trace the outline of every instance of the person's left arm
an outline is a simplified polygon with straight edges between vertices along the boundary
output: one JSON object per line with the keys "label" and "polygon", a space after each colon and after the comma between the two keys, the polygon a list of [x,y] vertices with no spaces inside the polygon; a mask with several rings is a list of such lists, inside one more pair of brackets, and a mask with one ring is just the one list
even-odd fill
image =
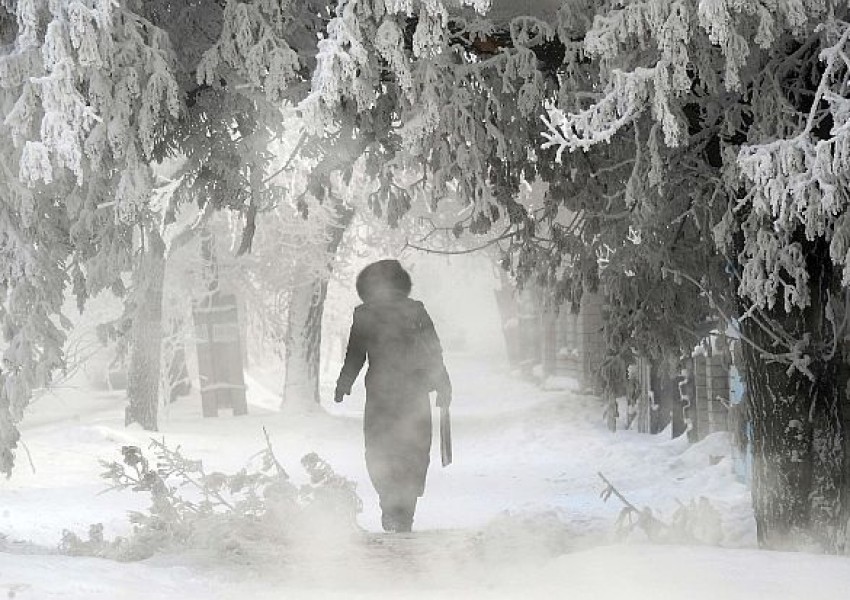
{"label": "person's left arm", "polygon": [[421,317],[422,327],[422,333],[429,348],[430,352],[434,358],[435,380],[437,396],[437,406],[444,407],[448,407],[452,401],[452,384],[443,359],[443,349],[432,320],[422,304],[422,313]]}

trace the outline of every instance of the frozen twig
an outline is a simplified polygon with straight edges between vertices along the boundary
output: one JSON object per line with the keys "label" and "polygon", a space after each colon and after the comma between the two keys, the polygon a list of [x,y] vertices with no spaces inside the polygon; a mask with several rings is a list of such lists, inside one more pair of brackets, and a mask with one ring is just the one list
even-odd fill
{"label": "frozen twig", "polygon": [[31,468],[34,475],[36,473],[36,469],[33,461],[32,456],[28,447],[23,441],[19,441],[21,445],[25,451]]}
{"label": "frozen twig", "polygon": [[[605,502],[613,495],[622,502],[624,506],[617,521],[617,527],[622,530],[629,530],[634,527],[637,526],[644,530],[648,537],[654,540],[660,538],[662,533],[669,530],[670,526],[653,515],[652,511],[648,507],[642,510],[638,508],[633,504],[599,471],[598,475],[606,485],[600,495]],[[634,514],[636,521],[632,522],[631,519]]]}
{"label": "frozen twig", "polygon": [[408,248],[419,251],[432,254],[451,255],[461,255],[470,254],[487,249],[501,241],[515,237],[516,233],[511,231],[510,225],[502,234],[480,245],[474,247],[457,250],[443,250],[424,247],[413,244],[407,241],[402,249],[402,251]]}
{"label": "frozen twig", "polygon": [[267,455],[274,465],[279,477],[282,479],[288,479],[289,477],[282,465],[278,460],[274,453],[269,435],[267,429],[263,426],[263,431],[267,447]]}

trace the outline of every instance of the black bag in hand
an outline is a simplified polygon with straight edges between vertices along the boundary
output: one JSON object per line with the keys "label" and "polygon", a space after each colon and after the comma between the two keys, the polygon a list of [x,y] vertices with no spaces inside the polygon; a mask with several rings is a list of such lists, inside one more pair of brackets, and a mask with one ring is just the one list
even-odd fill
{"label": "black bag in hand", "polygon": [[442,466],[445,467],[451,464],[453,460],[450,409],[447,406],[440,409],[440,442]]}

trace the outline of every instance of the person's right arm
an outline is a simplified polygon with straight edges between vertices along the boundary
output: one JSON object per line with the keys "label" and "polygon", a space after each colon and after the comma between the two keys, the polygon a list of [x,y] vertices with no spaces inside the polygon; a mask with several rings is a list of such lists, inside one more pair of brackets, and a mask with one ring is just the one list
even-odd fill
{"label": "person's right arm", "polygon": [[353,384],[364,364],[366,359],[365,333],[362,321],[363,317],[359,310],[355,309],[344,363],[337,381],[334,398],[335,402],[341,402],[344,395],[349,395]]}

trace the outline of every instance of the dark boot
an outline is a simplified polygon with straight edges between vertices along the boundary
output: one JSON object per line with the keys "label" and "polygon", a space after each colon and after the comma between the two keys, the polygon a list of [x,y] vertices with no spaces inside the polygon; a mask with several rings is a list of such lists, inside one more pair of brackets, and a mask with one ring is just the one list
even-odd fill
{"label": "dark boot", "polygon": [[413,519],[417,501],[417,497],[402,496],[394,494],[380,495],[380,504],[382,512],[382,526],[385,531],[390,532],[410,532],[412,527]]}
{"label": "dark boot", "polygon": [[395,532],[399,530],[399,519],[398,502],[394,495],[390,494],[384,494],[380,496],[380,505],[382,513],[381,521],[384,532]]}
{"label": "dark boot", "polygon": [[397,518],[397,532],[411,532],[417,501],[417,497],[407,498],[398,505]]}
{"label": "dark boot", "polygon": [[393,513],[386,511],[382,511],[382,518],[381,516],[382,527],[385,532],[394,532],[398,531],[399,526],[396,517]]}

